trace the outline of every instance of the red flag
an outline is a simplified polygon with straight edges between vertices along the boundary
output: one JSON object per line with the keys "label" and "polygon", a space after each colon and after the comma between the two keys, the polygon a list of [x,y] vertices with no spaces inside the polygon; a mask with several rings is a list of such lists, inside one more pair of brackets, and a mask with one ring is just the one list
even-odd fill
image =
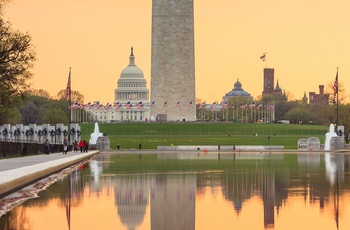
{"label": "red flag", "polygon": [[70,67],[69,73],[67,85],[65,92],[65,98],[66,100],[70,98],[71,86],[71,69]]}

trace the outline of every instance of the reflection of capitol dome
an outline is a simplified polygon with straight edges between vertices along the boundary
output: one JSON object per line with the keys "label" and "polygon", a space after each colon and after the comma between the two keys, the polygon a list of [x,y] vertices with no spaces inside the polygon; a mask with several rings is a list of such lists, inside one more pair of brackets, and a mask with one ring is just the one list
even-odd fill
{"label": "reflection of capitol dome", "polygon": [[127,226],[128,226],[128,229],[135,229],[143,222],[144,216],[146,212],[146,205],[133,205],[130,204],[126,205],[118,205],[118,214],[120,217],[121,222]]}
{"label": "reflection of capitol dome", "polygon": [[116,203],[118,214],[122,223],[128,227],[128,229],[135,229],[143,222],[146,211],[146,208],[148,204],[148,189],[149,187],[146,178],[139,176],[122,176],[118,177],[115,183],[115,195]]}

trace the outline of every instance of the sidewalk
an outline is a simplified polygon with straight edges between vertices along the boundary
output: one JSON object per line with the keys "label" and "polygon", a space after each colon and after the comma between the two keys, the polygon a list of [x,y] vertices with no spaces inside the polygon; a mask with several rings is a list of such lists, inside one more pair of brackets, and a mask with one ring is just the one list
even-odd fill
{"label": "sidewalk", "polygon": [[40,155],[24,157],[5,159],[0,159],[0,197],[14,190],[27,185],[33,182],[63,169],[93,156],[94,155],[99,153],[99,151],[91,151],[87,153],[78,153],[68,152],[66,156],[61,153],[54,153],[47,155]]}

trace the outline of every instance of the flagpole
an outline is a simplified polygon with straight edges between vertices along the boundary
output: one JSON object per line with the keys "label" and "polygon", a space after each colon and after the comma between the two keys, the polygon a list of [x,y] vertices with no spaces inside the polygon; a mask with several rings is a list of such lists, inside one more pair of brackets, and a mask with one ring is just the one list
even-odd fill
{"label": "flagpole", "polygon": [[339,86],[338,81],[339,83],[338,76],[338,66],[337,69],[336,79],[337,89],[336,91],[337,95],[337,102],[336,106],[337,112],[337,120],[336,131],[338,131],[339,113],[338,106],[339,96],[338,89],[339,91]]}
{"label": "flagpole", "polygon": [[69,69],[69,78],[68,76],[69,80],[68,78],[69,84],[69,108],[70,108],[69,112],[69,116],[68,131],[68,145],[70,145],[70,131],[71,119],[72,115],[71,100],[71,66]]}

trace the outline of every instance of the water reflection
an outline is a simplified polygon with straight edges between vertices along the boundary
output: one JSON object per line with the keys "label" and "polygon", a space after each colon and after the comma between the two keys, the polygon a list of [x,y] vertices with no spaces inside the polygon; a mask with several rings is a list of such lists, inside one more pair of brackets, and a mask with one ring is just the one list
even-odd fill
{"label": "water reflection", "polygon": [[187,230],[206,229],[344,229],[350,228],[350,220],[346,218],[350,208],[346,205],[349,201],[349,156],[341,154],[303,153],[269,157],[259,155],[241,158],[224,157],[220,160],[214,157],[200,156],[196,155],[182,159],[153,155],[142,155],[144,156],[103,154],[69,174],[40,193],[38,198],[28,200],[0,218],[1,229],[25,229],[29,230],[46,229],[146,229],[158,230],[162,229],[183,229]]}

